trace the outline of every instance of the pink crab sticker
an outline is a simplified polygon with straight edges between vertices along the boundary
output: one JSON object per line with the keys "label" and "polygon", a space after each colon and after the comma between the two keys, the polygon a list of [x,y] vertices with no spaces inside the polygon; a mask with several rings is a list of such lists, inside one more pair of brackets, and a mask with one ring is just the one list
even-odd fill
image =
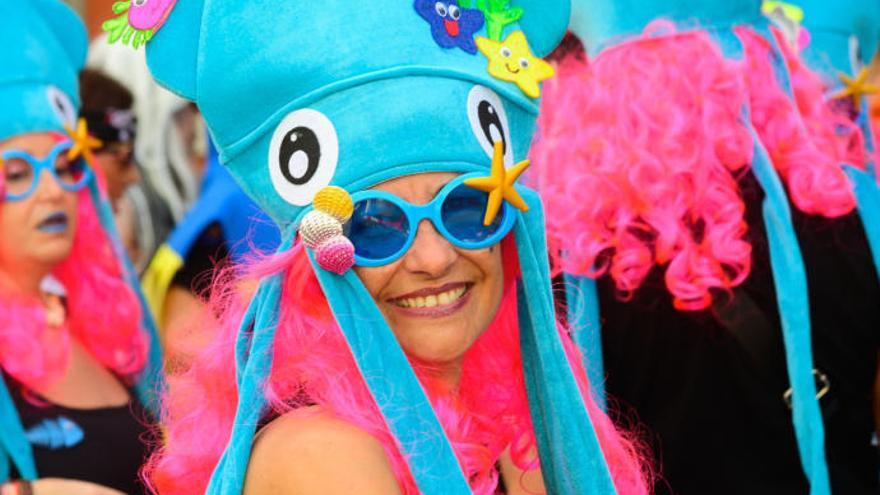
{"label": "pink crab sticker", "polygon": [[129,12],[129,24],[134,28],[138,30],[157,30],[164,24],[175,5],[177,0],[131,0],[131,6]]}

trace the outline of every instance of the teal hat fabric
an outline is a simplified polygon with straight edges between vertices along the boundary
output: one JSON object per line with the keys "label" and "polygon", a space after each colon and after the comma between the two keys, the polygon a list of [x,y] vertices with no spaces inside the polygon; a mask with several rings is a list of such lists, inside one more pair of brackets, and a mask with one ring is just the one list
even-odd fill
{"label": "teal hat fabric", "polygon": [[0,120],[0,141],[27,132],[64,131],[64,125],[73,124],[79,104],[77,75],[85,62],[87,43],[85,28],[74,12],[57,0],[0,1],[0,19],[5,19],[0,35],[0,106],[6,114],[17,116]]}
{"label": "teal hat fabric", "polygon": [[581,39],[590,54],[594,56],[604,49],[640,34],[649,23],[660,18],[671,20],[681,27],[720,28],[741,24],[755,24],[760,18],[761,0],[662,0],[647,2],[636,0],[574,0],[572,6],[571,31]]}
{"label": "teal hat fabric", "polygon": [[[344,0],[317,3],[289,2],[270,6],[253,2],[245,4],[180,0],[169,19],[148,45],[148,62],[156,79],[178,94],[198,102],[221,153],[221,158],[248,193],[258,197],[263,209],[284,227],[299,218],[317,190],[330,184],[352,190],[368,187],[413,169],[441,171],[473,171],[475,164],[487,165],[485,149],[475,140],[467,118],[468,92],[476,85],[486,86],[503,97],[517,160],[525,157],[538,102],[524,96],[514,84],[501,82],[488,75],[486,57],[439,47],[431,36],[429,24],[420,18],[409,2],[373,2],[356,6]],[[330,147],[339,159],[321,160],[311,182],[297,186],[282,185],[283,193],[266,194],[277,190],[268,169],[278,166],[278,156],[269,156],[273,132],[294,109],[317,110],[332,124],[313,114],[291,118],[290,126],[318,117],[319,139],[326,135],[339,144],[321,143],[324,155]],[[525,8],[531,24],[508,26],[504,34],[523,27],[532,49],[538,57],[548,53],[562,37],[569,18],[568,2],[527,0],[517,3]],[[454,122],[451,127],[438,127],[436,122]],[[418,93],[419,98],[399,97]],[[410,132],[420,126],[424,133]]]}
{"label": "teal hat fabric", "polygon": [[[293,244],[297,222],[309,211],[314,194],[330,184],[354,193],[393,178],[425,172],[489,172],[494,141],[503,139],[507,166],[526,158],[538,110],[538,100],[526,96],[515,84],[490,77],[487,58],[460,47],[442,47],[412,1],[386,0],[355,4],[349,0],[265,4],[200,0],[178,0],[171,15],[147,46],[147,61],[158,82],[200,105],[223,161],[243,188],[283,229],[282,251]],[[546,485],[552,494],[615,493],[610,475],[556,328],[540,200],[534,192],[520,188],[532,210],[519,214],[515,234],[522,272],[520,316],[525,374]],[[468,494],[470,490],[443,430],[406,357],[368,292],[352,270],[341,276],[321,269],[312,257],[314,270],[359,368],[422,493],[427,494]],[[211,494],[240,493],[256,425],[260,421],[266,399],[261,388],[271,367],[271,348],[281,303],[281,274],[264,279],[241,324],[236,346],[236,373],[239,399],[231,438],[208,487]],[[512,0],[509,7],[525,9],[521,20],[503,26],[501,38],[523,31],[535,56],[547,55],[563,37],[570,18],[569,0]],[[286,144],[294,130],[299,130],[296,154]],[[466,8],[475,2],[453,2]],[[486,25],[476,34],[487,36]]]}
{"label": "teal hat fabric", "polygon": [[800,0],[795,2],[804,9],[803,26],[809,30],[812,41],[804,52],[804,56],[812,68],[830,74],[840,71],[849,74],[858,69],[854,64],[868,64],[880,45],[880,2],[873,0],[838,2],[823,0]]}

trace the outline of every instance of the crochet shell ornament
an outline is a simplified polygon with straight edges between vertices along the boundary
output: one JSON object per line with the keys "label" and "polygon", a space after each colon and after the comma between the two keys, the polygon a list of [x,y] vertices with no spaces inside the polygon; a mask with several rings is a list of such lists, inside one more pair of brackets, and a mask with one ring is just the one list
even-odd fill
{"label": "crochet shell ornament", "polygon": [[176,0],[125,0],[114,3],[112,10],[118,16],[102,23],[102,29],[108,33],[108,42],[112,44],[120,40],[125,44],[129,44],[136,49],[150,41],[157,30],[163,25],[176,4]]}
{"label": "crochet shell ornament", "polygon": [[317,263],[325,270],[341,275],[348,271],[354,264],[355,249],[351,242],[343,235],[343,226],[351,217],[353,213],[353,203],[349,194],[342,187],[328,186],[319,191],[316,195],[313,203],[314,209],[305,216],[301,222],[299,230],[302,240],[306,246],[314,251]]}

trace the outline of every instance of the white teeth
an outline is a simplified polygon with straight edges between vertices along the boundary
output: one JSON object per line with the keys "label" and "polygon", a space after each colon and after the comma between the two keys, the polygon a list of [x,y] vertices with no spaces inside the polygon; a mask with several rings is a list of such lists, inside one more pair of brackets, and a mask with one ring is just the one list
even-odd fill
{"label": "white teeth", "polygon": [[434,308],[432,307],[447,305],[456,301],[462,297],[467,291],[467,287],[460,287],[436,295],[432,295],[425,297],[407,298],[394,300],[394,304],[404,308]]}

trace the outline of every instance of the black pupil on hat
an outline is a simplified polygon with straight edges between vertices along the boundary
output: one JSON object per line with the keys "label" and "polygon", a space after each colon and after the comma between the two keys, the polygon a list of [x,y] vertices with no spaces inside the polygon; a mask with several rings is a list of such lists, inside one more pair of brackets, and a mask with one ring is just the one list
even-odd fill
{"label": "black pupil on hat", "polygon": [[309,182],[317,171],[321,157],[320,143],[315,132],[306,127],[297,127],[286,133],[279,151],[279,162],[283,176],[293,185],[303,185]]}
{"label": "black pupil on hat", "polygon": [[[495,108],[489,102],[484,100],[478,104],[478,116],[481,128],[488,142],[495,145],[496,136],[500,137],[502,144],[502,152],[506,153],[507,144],[505,139],[505,135],[500,118]],[[496,132],[495,136],[492,132],[493,126]]]}

